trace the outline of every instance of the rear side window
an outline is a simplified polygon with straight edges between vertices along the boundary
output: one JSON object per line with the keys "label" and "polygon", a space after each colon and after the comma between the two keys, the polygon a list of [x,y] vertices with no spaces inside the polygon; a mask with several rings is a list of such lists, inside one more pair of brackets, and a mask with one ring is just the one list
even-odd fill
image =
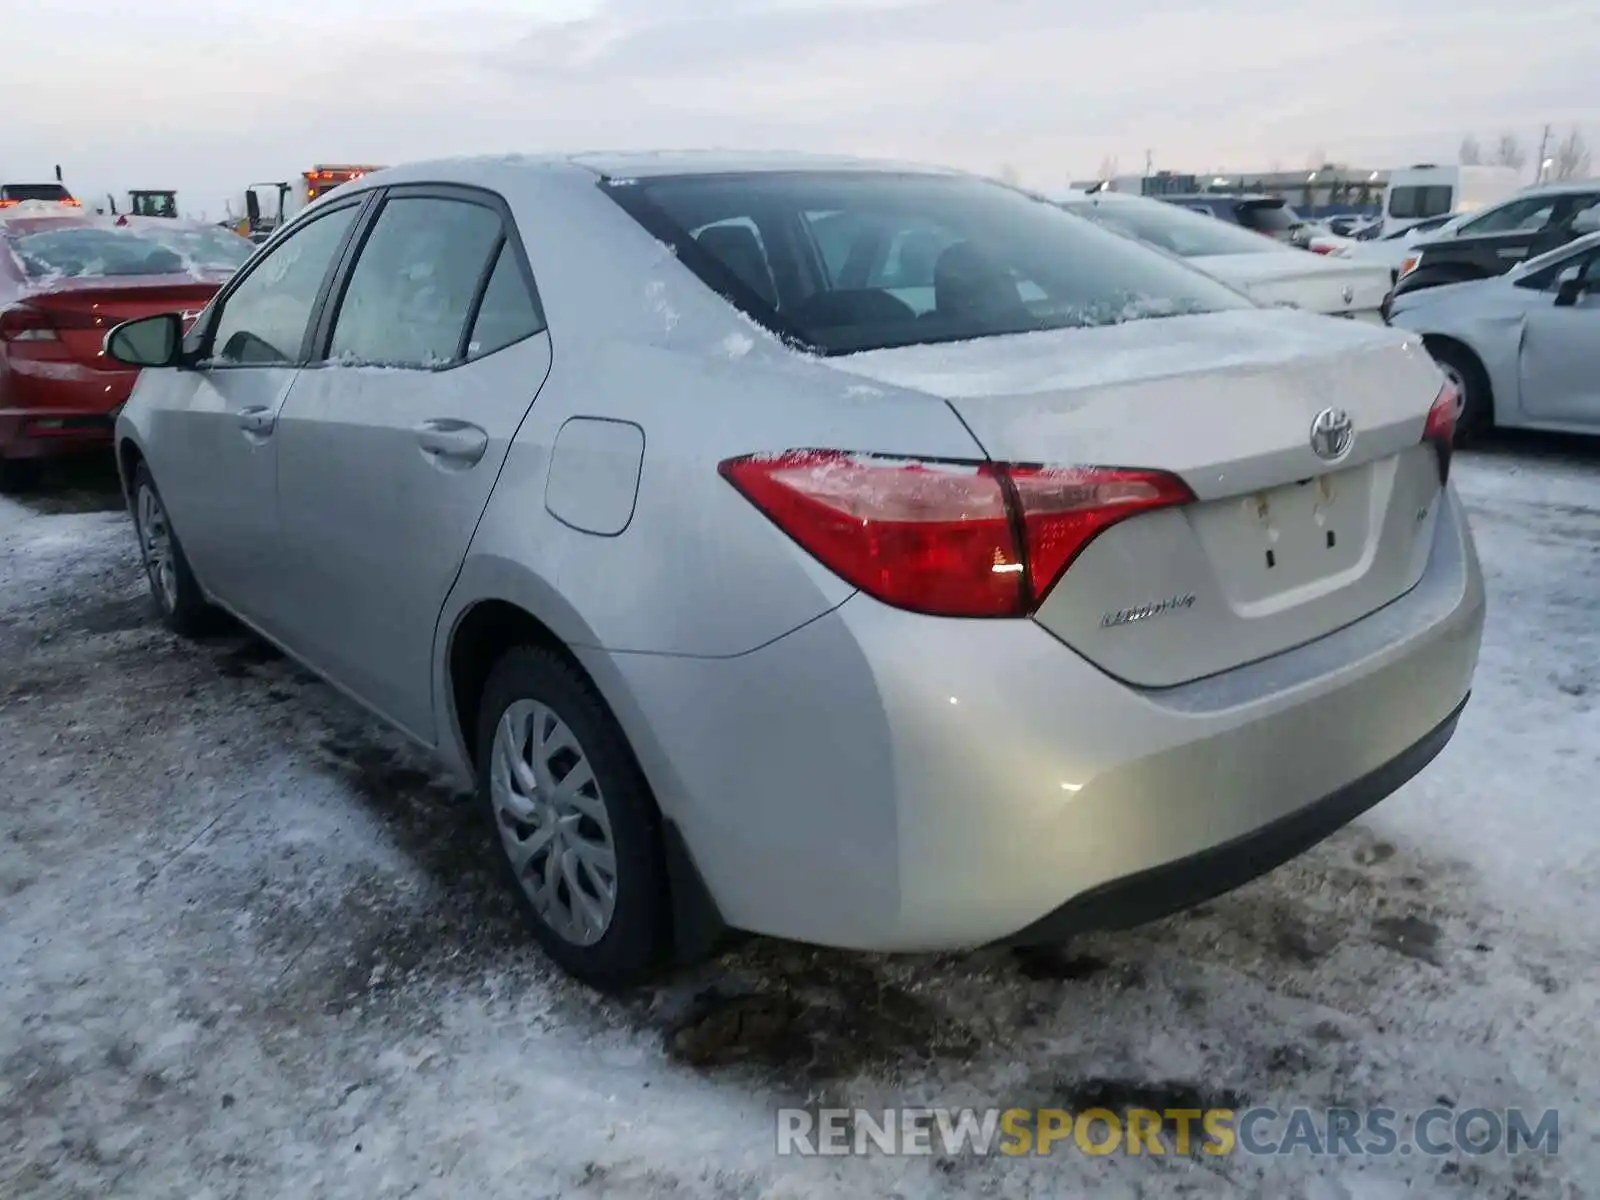
{"label": "rear side window", "polygon": [[464,334],[480,284],[501,241],[501,219],[497,212],[483,205],[446,198],[400,196],[386,201],[364,242],[341,299],[334,322],[328,358],[351,363],[413,367],[447,366],[460,360]]}
{"label": "rear side window", "polygon": [[476,315],[467,348],[468,358],[479,358],[493,353],[542,330],[544,323],[540,309],[526,283],[512,245],[503,241]]}
{"label": "rear side window", "polygon": [[1388,198],[1388,211],[1391,216],[1400,219],[1423,219],[1450,214],[1454,203],[1454,190],[1448,185],[1426,185],[1390,187]]}
{"label": "rear side window", "polygon": [[1010,188],[971,178],[889,173],[774,172],[761,174],[670,177],[605,185],[610,195],[654,235],[674,248],[682,264],[744,313],[806,349],[837,353],[1248,307],[1250,303],[1222,285],[1160,254]]}

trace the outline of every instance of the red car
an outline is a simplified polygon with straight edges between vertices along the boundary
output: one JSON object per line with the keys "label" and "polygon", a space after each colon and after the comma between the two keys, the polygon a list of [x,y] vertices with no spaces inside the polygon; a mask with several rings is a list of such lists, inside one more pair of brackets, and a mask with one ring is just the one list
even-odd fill
{"label": "red car", "polygon": [[249,241],[216,226],[171,219],[97,216],[56,206],[18,206],[0,211],[0,491],[22,489],[34,481],[42,458],[110,448],[115,415],[130,393],[138,372],[114,362],[101,353],[104,333],[122,320],[174,310],[197,314],[254,249]]}

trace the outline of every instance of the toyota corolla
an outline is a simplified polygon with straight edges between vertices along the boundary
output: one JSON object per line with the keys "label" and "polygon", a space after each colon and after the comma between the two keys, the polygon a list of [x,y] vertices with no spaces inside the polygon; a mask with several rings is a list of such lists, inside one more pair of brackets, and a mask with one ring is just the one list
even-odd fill
{"label": "toyota corolla", "polygon": [[1455,397],[1415,338],[1393,330],[1258,306],[1178,261],[1002,185],[953,173],[837,160],[641,155],[443,161],[376,172],[312,205],[257,252],[187,333],[176,316],[129,321],[107,337],[109,354],[144,371],[117,425],[118,454],[156,606],[180,634],[223,608],[473,779],[500,858],[545,948],[582,979],[614,986],[706,951],[730,928],[849,948],[905,951],[1035,942],[1154,918],[1237,886],[1311,845],[1397,789],[1446,745],[1470,690],[1483,619],[1483,587],[1464,514],[1448,483]]}

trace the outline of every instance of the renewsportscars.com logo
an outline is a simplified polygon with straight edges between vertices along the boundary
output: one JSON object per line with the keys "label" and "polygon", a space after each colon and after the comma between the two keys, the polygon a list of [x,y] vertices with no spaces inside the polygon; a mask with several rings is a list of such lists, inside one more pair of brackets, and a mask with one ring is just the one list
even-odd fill
{"label": "renewsportscars.com logo", "polygon": [[940,1108],[786,1108],[777,1110],[776,1148],[779,1156],[922,1155],[1046,1155],[1063,1152],[1093,1155],[1236,1155],[1427,1156],[1559,1153],[1559,1112],[1551,1108],[1537,1113],[1508,1109],[1434,1107],[1411,1115],[1387,1108],[1279,1108],[1261,1106],[1244,1109],[1172,1109]]}

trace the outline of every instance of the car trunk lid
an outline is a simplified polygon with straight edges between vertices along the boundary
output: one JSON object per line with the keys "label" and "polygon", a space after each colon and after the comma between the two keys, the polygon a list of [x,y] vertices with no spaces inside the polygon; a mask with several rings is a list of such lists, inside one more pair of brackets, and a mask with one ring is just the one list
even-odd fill
{"label": "car trunk lid", "polygon": [[184,313],[187,328],[219,289],[221,281],[199,281],[189,277],[152,276],[122,278],[112,281],[103,277],[52,281],[52,285],[23,294],[22,303],[28,308],[43,314],[53,328],[60,355],[101,369],[114,370],[128,369],[103,356],[102,347],[106,333],[123,321],[168,312]]}
{"label": "car trunk lid", "polygon": [[1196,266],[1239,289],[1264,306],[1293,307],[1320,314],[1367,318],[1382,323],[1378,312],[1391,283],[1388,270],[1381,266],[1346,261],[1302,253],[1292,254],[1271,253],[1210,256],[1192,259]]}
{"label": "car trunk lid", "polygon": [[[1440,489],[1438,456],[1421,442],[1428,411],[1441,386],[1438,372],[1414,343],[1370,327],[1287,312],[1247,311],[870,352],[833,360],[845,371],[945,398],[991,457],[1010,462],[1155,468],[1176,474],[1194,491],[1195,503],[1130,517],[1092,540],[1035,613],[1039,623],[1110,674],[1142,686],[1171,686],[1273,655],[1331,632],[1381,607],[1417,584],[1426,562]],[[1345,454],[1329,462],[1312,449],[1312,424],[1329,408],[1347,412],[1356,432]]]}

